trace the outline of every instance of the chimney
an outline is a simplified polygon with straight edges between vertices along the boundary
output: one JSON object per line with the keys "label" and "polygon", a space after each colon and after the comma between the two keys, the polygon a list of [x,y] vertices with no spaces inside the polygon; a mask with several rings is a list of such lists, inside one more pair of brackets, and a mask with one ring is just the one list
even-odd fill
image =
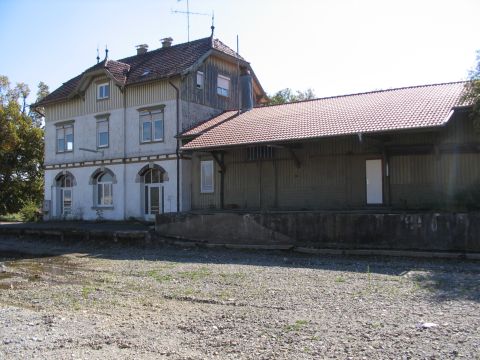
{"label": "chimney", "polygon": [[148,50],[148,45],[146,44],[141,44],[136,46],[137,51],[137,55],[143,54],[147,52]]}
{"label": "chimney", "polygon": [[253,87],[252,76],[249,70],[247,70],[242,73],[240,77],[241,97],[241,112],[245,112],[251,110],[253,107]]}
{"label": "chimney", "polygon": [[170,47],[172,45],[173,39],[174,38],[169,37],[161,39],[162,45],[163,48]]}

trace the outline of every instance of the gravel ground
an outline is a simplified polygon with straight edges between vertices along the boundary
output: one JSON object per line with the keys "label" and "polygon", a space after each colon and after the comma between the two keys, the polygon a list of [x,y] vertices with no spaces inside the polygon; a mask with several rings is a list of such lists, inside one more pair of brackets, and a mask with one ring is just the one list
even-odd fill
{"label": "gravel ground", "polygon": [[0,359],[7,359],[353,359],[480,359],[480,262],[377,257],[354,257],[303,255],[289,252],[216,250],[164,246],[147,249],[118,247],[107,249],[68,247],[46,241],[0,239]]}

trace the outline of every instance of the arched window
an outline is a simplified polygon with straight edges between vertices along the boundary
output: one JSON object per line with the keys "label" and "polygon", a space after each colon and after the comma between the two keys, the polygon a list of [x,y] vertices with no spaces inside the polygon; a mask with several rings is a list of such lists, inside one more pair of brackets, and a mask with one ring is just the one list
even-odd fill
{"label": "arched window", "polygon": [[56,181],[57,186],[63,188],[69,188],[73,186],[74,180],[71,174],[66,174],[58,177]]}
{"label": "arched window", "polygon": [[114,177],[113,173],[109,170],[104,170],[96,173],[93,178],[94,190],[94,200],[96,206],[113,206],[113,189]]}
{"label": "arched window", "polygon": [[158,168],[151,168],[144,173],[144,183],[146,184],[155,183],[159,183],[163,182],[163,172]]}

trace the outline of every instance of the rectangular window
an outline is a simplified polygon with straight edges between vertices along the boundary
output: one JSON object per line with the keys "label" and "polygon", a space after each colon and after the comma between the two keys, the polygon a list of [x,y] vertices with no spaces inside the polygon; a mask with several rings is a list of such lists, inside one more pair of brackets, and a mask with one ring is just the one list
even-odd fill
{"label": "rectangular window", "polygon": [[147,111],[143,111],[140,113],[141,135],[141,141],[142,143],[158,141],[164,141],[164,116],[163,109],[156,109],[158,110]]}
{"label": "rectangular window", "polygon": [[107,81],[106,83],[102,83],[97,85],[97,100],[108,99],[109,97],[109,84]]}
{"label": "rectangular window", "polygon": [[204,73],[200,71],[197,71],[196,84],[197,89],[203,89],[204,87]]}
{"label": "rectangular window", "polygon": [[97,147],[101,148],[104,147],[108,147],[109,145],[109,123],[108,118],[104,118],[100,120],[97,120]]}
{"label": "rectangular window", "polygon": [[98,183],[97,186],[97,205],[102,206],[108,206],[113,204],[112,191],[112,183]]}
{"label": "rectangular window", "polygon": [[218,74],[217,83],[217,94],[223,96],[228,97],[229,95],[230,82],[230,78],[225,76],[219,75]]}
{"label": "rectangular window", "polygon": [[208,160],[206,161],[201,161],[201,193],[210,193],[214,192],[214,167],[213,160]]}
{"label": "rectangular window", "polygon": [[70,125],[57,126],[56,131],[56,136],[57,152],[61,153],[64,152],[69,152],[73,151],[73,125],[69,124]]}

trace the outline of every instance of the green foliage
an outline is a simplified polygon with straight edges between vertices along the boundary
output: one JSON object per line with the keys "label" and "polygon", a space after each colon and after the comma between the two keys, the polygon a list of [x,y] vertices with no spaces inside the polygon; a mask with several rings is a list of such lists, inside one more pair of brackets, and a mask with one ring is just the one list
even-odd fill
{"label": "green foliage", "polygon": [[476,63],[475,67],[470,71],[469,76],[469,80],[465,86],[465,93],[462,100],[466,103],[473,105],[473,110],[471,115],[475,122],[475,128],[480,130],[480,50],[477,50]]}
{"label": "green foliage", "polygon": [[16,213],[12,214],[0,215],[0,222],[18,222],[22,221],[22,218],[21,218],[19,213]]}
{"label": "green foliage", "polygon": [[[43,107],[33,106],[32,106],[30,110],[31,110],[29,115],[32,119],[32,120],[36,125],[37,127],[41,127],[43,123],[45,110]],[[44,82],[40,82],[38,85],[37,96],[36,103],[37,103],[47,96],[49,93],[49,87]]]}
{"label": "green foliage", "polygon": [[276,92],[276,93],[270,96],[267,105],[276,105],[288,103],[293,102],[313,99],[316,97],[313,90],[310,88],[304,91],[299,90],[295,91],[289,88],[285,88]]}
{"label": "green foliage", "polygon": [[31,203],[38,207],[43,197],[43,154],[44,144],[43,140],[44,132],[25,111],[26,99],[30,91],[24,83],[18,84],[12,89],[7,77],[0,75],[0,197],[0,215],[17,212]]}
{"label": "green foliage", "polygon": [[25,203],[20,211],[20,217],[22,221],[26,222],[30,222],[39,221],[41,217],[41,212],[38,206],[38,204],[30,200]]}

